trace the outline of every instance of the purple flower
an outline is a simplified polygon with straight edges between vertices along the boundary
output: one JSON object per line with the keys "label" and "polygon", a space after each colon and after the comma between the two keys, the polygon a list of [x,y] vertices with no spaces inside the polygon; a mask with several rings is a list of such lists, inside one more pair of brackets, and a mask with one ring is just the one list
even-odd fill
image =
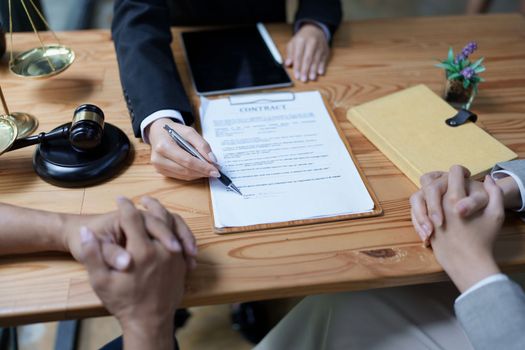
{"label": "purple flower", "polygon": [[469,42],[466,47],[467,47],[471,55],[478,47],[478,46],[476,42]]}
{"label": "purple flower", "polygon": [[466,59],[466,55],[465,57],[462,53],[458,54],[457,54],[455,58],[455,61],[453,61],[457,64],[460,61]]}
{"label": "purple flower", "polygon": [[461,75],[466,79],[468,80],[472,78],[474,76],[475,72],[471,67],[466,67],[461,71]]}
{"label": "purple flower", "polygon": [[456,56],[455,61],[456,65],[459,61],[466,60],[478,47],[476,42],[470,42],[462,49],[461,53]]}

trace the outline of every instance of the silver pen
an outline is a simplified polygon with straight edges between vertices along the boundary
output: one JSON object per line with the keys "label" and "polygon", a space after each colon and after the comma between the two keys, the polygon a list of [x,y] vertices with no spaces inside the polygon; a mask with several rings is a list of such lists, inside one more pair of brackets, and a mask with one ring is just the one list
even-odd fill
{"label": "silver pen", "polygon": [[[188,142],[179,134],[173,129],[167,125],[165,125],[164,128],[175,142],[183,149],[190,154],[195,157],[207,163],[209,162]],[[238,194],[242,196],[241,192],[226,175],[219,170],[220,177],[217,178],[220,182],[233,191]]]}

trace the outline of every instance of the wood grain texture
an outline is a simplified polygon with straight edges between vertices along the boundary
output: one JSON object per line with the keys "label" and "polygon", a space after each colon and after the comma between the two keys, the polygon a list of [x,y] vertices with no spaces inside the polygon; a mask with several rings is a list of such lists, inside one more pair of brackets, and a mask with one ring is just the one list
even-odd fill
{"label": "wood grain texture", "polygon": [[[115,209],[114,198],[122,193],[136,201],[144,194],[155,196],[171,210],[179,213],[185,218],[197,237],[200,251],[197,270],[189,277],[184,305],[199,305],[431,282],[446,279],[430,250],[423,248],[410,222],[408,197],[416,190],[415,186],[348,122],[345,116],[348,108],[419,83],[425,83],[439,94],[444,86],[443,72],[434,67],[434,59],[443,57],[451,44],[457,50],[472,39],[478,40],[480,54],[486,57],[485,82],[473,107],[479,116],[479,125],[524,158],[525,151],[525,19],[518,15],[494,15],[490,16],[423,18],[366,21],[343,25],[334,39],[333,55],[326,75],[314,83],[295,82],[294,91],[318,89],[328,101],[342,130],[381,204],[385,215],[378,217],[226,235],[213,234],[205,181],[188,183],[164,178],[149,164],[149,147],[133,139],[135,153],[129,167],[116,178],[102,185],[78,190],[61,189],[42,182],[31,170],[31,148],[4,154],[0,160],[0,201],[42,209],[89,213],[103,212]],[[61,38],[77,52],[77,60],[69,70],[53,79],[36,81],[23,80],[8,74],[5,57],[0,66],[0,81],[12,110],[34,113],[41,121],[39,132],[70,120],[74,107],[85,102],[95,103],[105,111],[108,121],[119,126],[132,138],[131,128],[121,90],[114,50],[108,31],[60,32]],[[36,256],[6,257],[0,259],[0,323],[9,324],[105,314],[104,309],[90,288],[84,268],[67,256],[45,254]],[[510,214],[496,248],[498,259],[507,271],[525,268],[525,226]],[[282,53],[292,32],[288,25],[270,25],[269,30]],[[188,72],[175,34],[174,52],[185,85],[191,92]],[[16,51],[36,45],[32,34],[20,34],[15,37]],[[192,94],[193,105],[198,106],[198,98]]]}

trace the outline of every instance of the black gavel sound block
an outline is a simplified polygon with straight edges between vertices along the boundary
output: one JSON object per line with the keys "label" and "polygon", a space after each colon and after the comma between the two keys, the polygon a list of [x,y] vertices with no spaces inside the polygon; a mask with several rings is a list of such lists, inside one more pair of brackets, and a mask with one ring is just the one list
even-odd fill
{"label": "black gavel sound block", "polygon": [[[104,131],[99,145],[87,151],[77,151],[68,139],[56,139],[39,144],[34,154],[33,161],[33,168],[40,177],[51,184],[62,187],[80,187],[91,186],[109,179],[116,175],[124,166],[130,152],[130,142],[126,135],[119,128],[107,123],[104,126]],[[56,129],[70,125],[64,124]]]}
{"label": "black gavel sound block", "polygon": [[37,174],[46,181],[52,184],[63,187],[82,187],[94,185],[115,176],[124,166],[129,155],[131,147],[129,139],[119,128],[104,122],[104,115],[101,109],[94,105],[84,104],[76,109],[71,123],[66,123],[48,132],[16,140],[8,147],[8,151],[34,145],[38,145],[33,158],[33,167]]}

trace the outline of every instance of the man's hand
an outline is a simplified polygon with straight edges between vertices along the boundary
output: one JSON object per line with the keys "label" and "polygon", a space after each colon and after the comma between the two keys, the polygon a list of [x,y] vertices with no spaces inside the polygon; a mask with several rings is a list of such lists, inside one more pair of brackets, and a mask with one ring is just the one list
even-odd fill
{"label": "man's hand", "polygon": [[462,217],[458,210],[458,204],[468,196],[464,168],[457,166],[453,166],[448,177],[447,190],[443,198],[444,225],[436,227],[435,234],[431,237],[430,242],[435,254],[436,258],[461,292],[463,292],[476,283],[489,276],[500,272],[493,257],[493,246],[504,220],[504,211],[502,191],[490,176],[486,176],[483,186],[488,196],[488,204],[476,214],[468,218]]}
{"label": "man's hand", "polygon": [[[77,261],[81,261],[82,248],[79,233],[81,227],[87,227],[102,244],[102,252],[105,262],[114,269],[123,271],[127,269],[132,262],[131,256],[125,248],[126,238],[119,216],[119,212],[97,215],[71,215],[65,216],[64,225],[62,225],[62,233],[64,250],[69,251]],[[187,266],[192,269],[196,266],[197,247],[195,239],[191,231],[180,216],[171,213],[155,199],[147,196],[141,199],[141,203],[147,211],[139,211],[149,235],[163,244],[165,248],[175,253],[182,252],[186,259]]]}
{"label": "man's hand", "polygon": [[181,135],[184,139],[194,146],[201,155],[211,163],[216,163],[216,159],[209,145],[196,130],[191,127],[179,124],[167,118],[161,118],[152,123],[149,129],[149,136],[151,147],[151,162],[158,172],[168,177],[189,181],[204,177],[220,177],[218,170],[215,166],[194,157],[185,151],[174,142],[164,128],[164,125],[168,125]]}
{"label": "man's hand", "polygon": [[118,200],[118,223],[126,240],[126,249],[131,256],[133,263],[127,271],[112,270],[104,261],[102,245],[90,228],[83,227],[80,233],[81,239],[81,261],[86,265],[92,287],[110,313],[118,319],[123,329],[125,348],[130,349],[173,349],[173,315],[183,295],[186,266],[182,250],[170,251],[161,243],[148,234],[151,228],[142,213],[128,199],[122,198]]}
{"label": "man's hand", "polygon": [[311,80],[313,81],[317,79],[317,75],[325,75],[326,66],[329,56],[329,50],[328,41],[323,30],[314,24],[307,24],[301,26],[287,46],[287,57],[285,64],[289,67],[293,66],[294,74],[295,78],[304,82]]}

